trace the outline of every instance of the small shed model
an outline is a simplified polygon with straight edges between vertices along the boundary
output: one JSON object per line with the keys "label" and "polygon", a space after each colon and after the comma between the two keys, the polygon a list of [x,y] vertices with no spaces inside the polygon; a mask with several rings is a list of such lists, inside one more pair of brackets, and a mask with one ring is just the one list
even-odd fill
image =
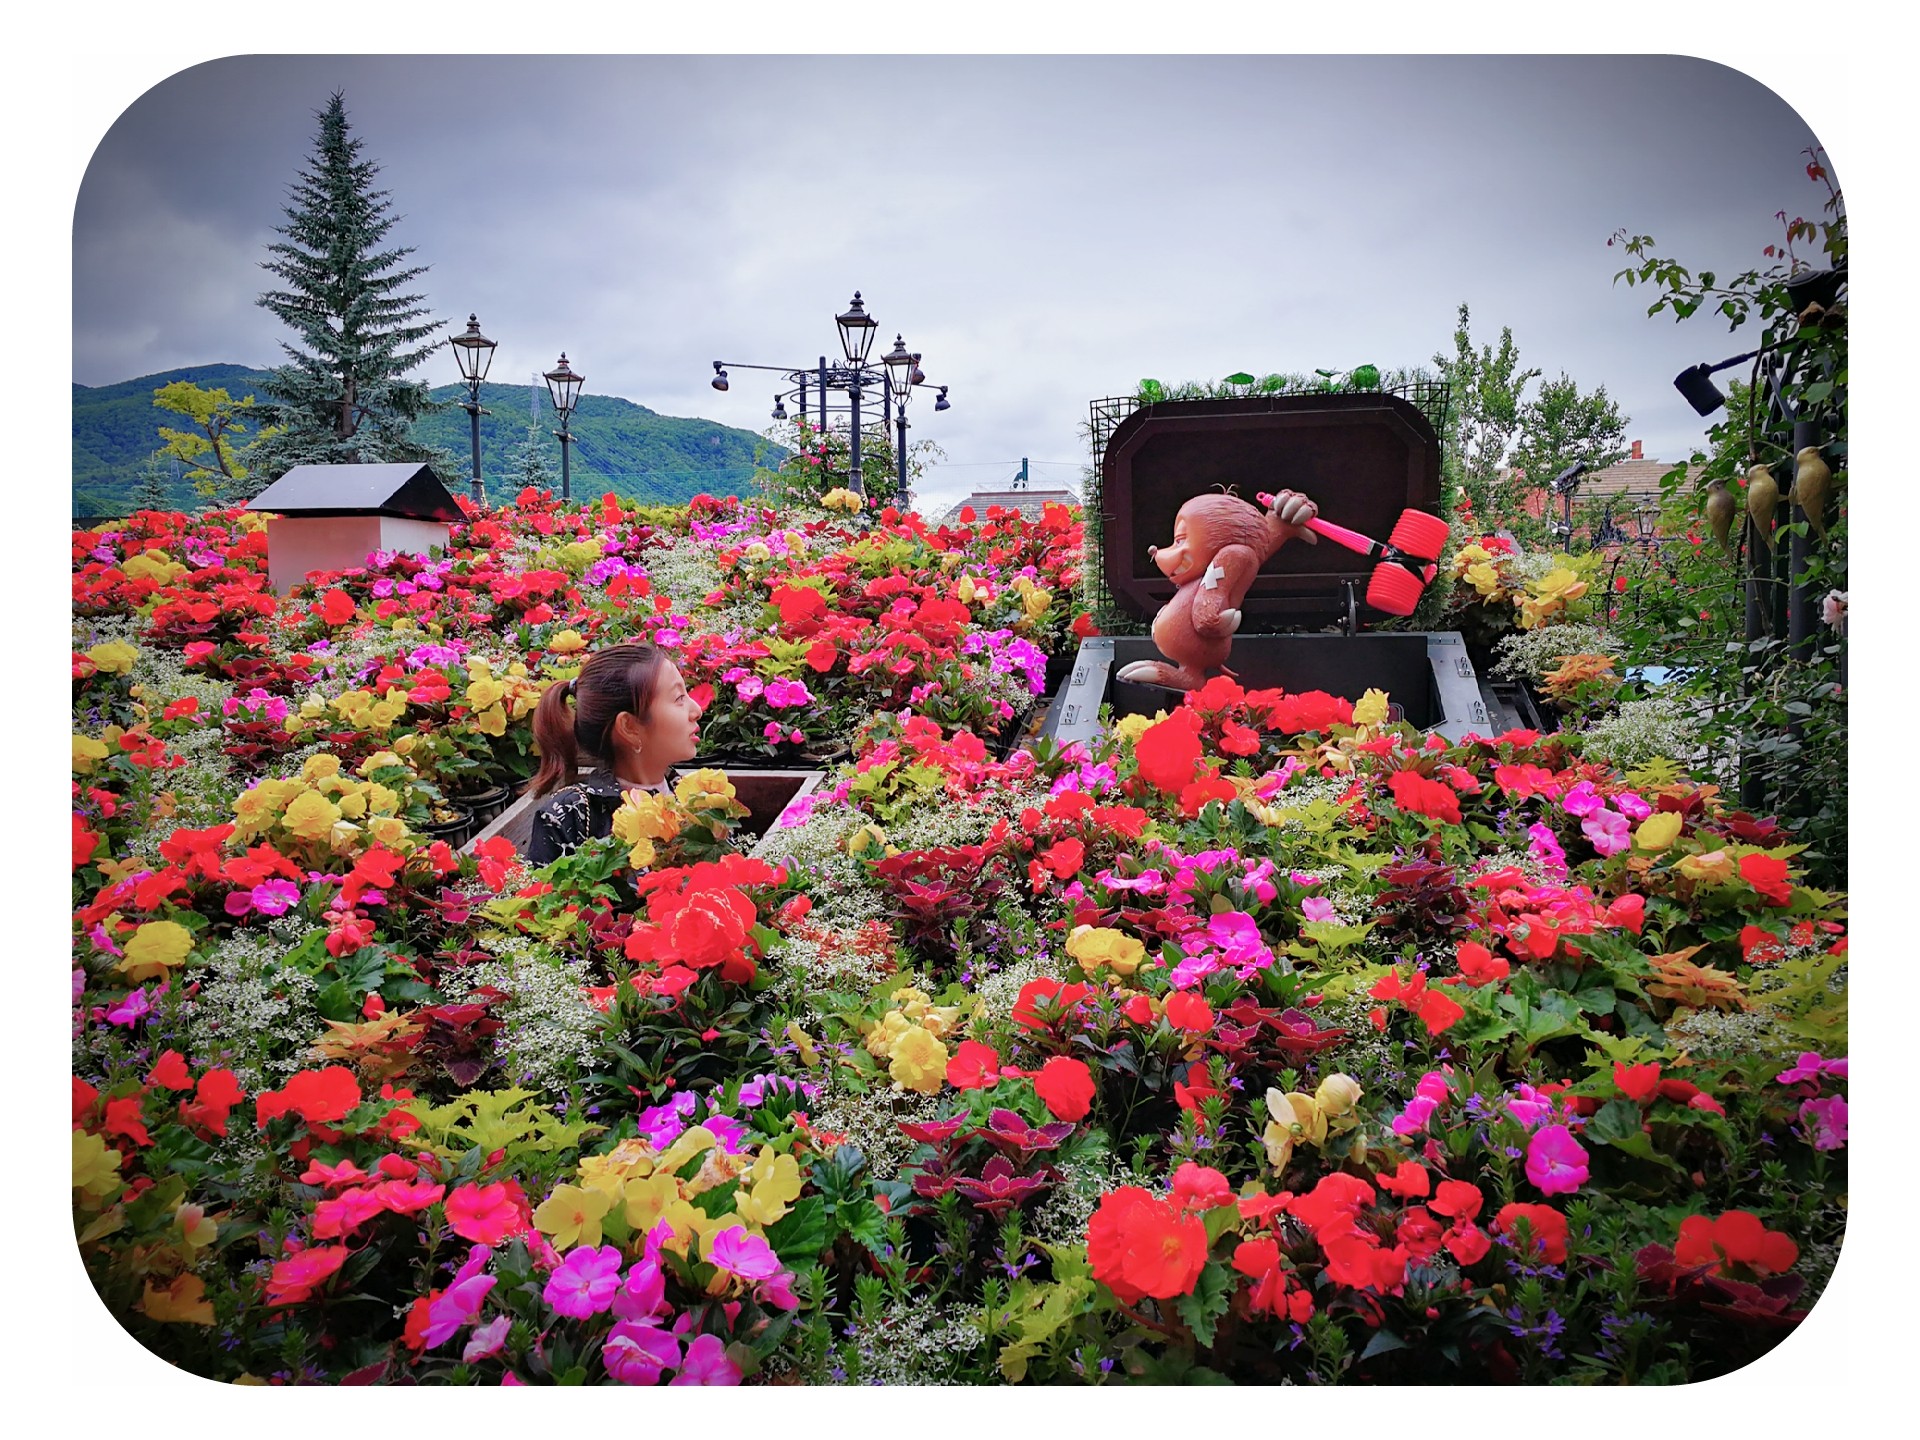
{"label": "small shed model", "polygon": [[314,571],[359,567],[375,550],[423,555],[447,544],[451,524],[462,517],[455,499],[429,465],[422,463],[308,465],[291,468],[249,503],[249,510],[268,513],[269,581],[283,595]]}

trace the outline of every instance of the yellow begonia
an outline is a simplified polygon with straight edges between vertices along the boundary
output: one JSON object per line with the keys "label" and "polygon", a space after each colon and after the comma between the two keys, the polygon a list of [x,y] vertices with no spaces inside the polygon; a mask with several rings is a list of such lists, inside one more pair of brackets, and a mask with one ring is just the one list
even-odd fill
{"label": "yellow begonia", "polygon": [[980,590],[972,576],[964,576],[956,588],[956,596],[962,603],[971,605],[979,594]]}
{"label": "yellow begonia", "polygon": [[909,1028],[892,1044],[888,1074],[905,1088],[927,1095],[937,1094],[944,1084],[949,1055],[946,1047],[925,1028],[917,1025]]}
{"label": "yellow begonia", "polygon": [[577,630],[569,627],[563,629],[549,640],[547,648],[551,651],[561,654],[575,654],[587,648],[587,643]]}
{"label": "yellow begonia", "polygon": [[901,1010],[891,1010],[882,1016],[874,1028],[867,1034],[865,1046],[868,1052],[878,1058],[885,1059],[890,1057],[894,1043],[907,1032],[912,1023]]}
{"label": "yellow begonia", "polygon": [[163,550],[150,549],[125,561],[120,568],[130,579],[150,579],[159,584],[169,584],[188,573],[185,565],[168,557]]}
{"label": "yellow begonia", "polygon": [[1464,578],[1483,597],[1490,598],[1498,594],[1500,588],[1500,575],[1493,565],[1484,562],[1467,567]]}
{"label": "yellow begonia", "polygon": [[357,769],[356,773],[363,778],[367,778],[380,769],[404,765],[402,758],[391,749],[381,749],[368,756]]}
{"label": "yellow begonia", "polygon": [[1111,928],[1081,925],[1071,933],[1066,948],[1068,954],[1080,964],[1082,970],[1090,975],[1104,966],[1122,977],[1131,977],[1145,959],[1145,947],[1141,941]]}
{"label": "yellow begonia", "polygon": [[1388,718],[1388,697],[1385,692],[1376,688],[1369,688],[1354,706],[1352,713],[1352,722],[1356,727],[1382,725]]}
{"label": "yellow begonia", "polygon": [[763,1147],[752,1165],[741,1178],[741,1188],[736,1192],[734,1204],[741,1218],[754,1226],[773,1225],[788,1212],[791,1202],[799,1197],[803,1184],[798,1163],[791,1155],[777,1153],[770,1147]]}
{"label": "yellow begonia", "polygon": [[1136,742],[1141,735],[1154,724],[1166,718],[1164,711],[1151,718],[1142,715],[1130,714],[1115,722],[1114,729],[1116,733],[1130,743]]}
{"label": "yellow begonia", "polygon": [[188,1323],[209,1326],[215,1324],[215,1313],[205,1294],[204,1282],[196,1275],[185,1274],[174,1278],[165,1288],[159,1288],[152,1279],[146,1281],[139,1308],[148,1318],[159,1322]]}
{"label": "yellow begonia", "polygon": [[549,1236],[555,1248],[563,1251],[578,1245],[599,1245],[601,1238],[601,1221],[611,1207],[611,1200],[606,1194],[569,1184],[559,1184],[533,1214],[534,1225],[544,1234]]}
{"label": "yellow begonia", "polygon": [[139,652],[133,645],[124,642],[112,641],[95,645],[85,652],[100,673],[130,674]]}
{"label": "yellow begonia", "polygon": [[137,983],[164,976],[173,968],[183,963],[193,947],[192,934],[177,922],[163,920],[143,923],[127,943],[124,956],[115,968]]}
{"label": "yellow begonia", "polygon": [[1565,607],[1567,603],[1585,595],[1588,586],[1573,570],[1563,566],[1556,568],[1540,579],[1529,583],[1527,592],[1521,599],[1520,624],[1522,628],[1533,628]]}
{"label": "yellow begonia", "polygon": [[79,1190],[90,1201],[96,1204],[105,1200],[120,1189],[122,1182],[119,1175],[122,1158],[118,1151],[107,1145],[99,1136],[77,1129],[72,1132],[73,1188]]}
{"label": "yellow begonia", "polygon": [[72,771],[81,774],[91,773],[98,761],[107,757],[110,752],[107,745],[96,739],[76,734],[72,738]]}
{"label": "yellow begonia", "polygon": [[1043,589],[1035,588],[1027,591],[1023,597],[1023,609],[1028,616],[1036,619],[1045,614],[1052,604],[1052,593]]}
{"label": "yellow begonia", "polygon": [[367,809],[367,796],[363,791],[355,790],[341,794],[336,804],[340,816],[349,819],[358,820],[364,817]]}
{"label": "yellow begonia", "polygon": [[1683,828],[1683,819],[1678,813],[1667,811],[1653,814],[1640,824],[1634,832],[1634,844],[1638,849],[1652,853],[1664,851],[1674,843]]}
{"label": "yellow begonia", "polygon": [[756,540],[748,544],[743,552],[743,556],[748,562],[756,564],[764,562],[771,558],[771,550],[764,542]]}
{"label": "yellow begonia", "polygon": [[306,790],[295,797],[285,810],[280,821],[288,832],[303,839],[314,841],[329,838],[336,822],[342,818],[340,809],[316,791]]}
{"label": "yellow begonia", "polygon": [[341,768],[339,758],[332,754],[317,754],[308,758],[303,764],[301,776],[308,784],[316,784],[320,781],[337,777]]}
{"label": "yellow begonia", "polygon": [[1297,1143],[1317,1145],[1324,1141],[1327,1131],[1327,1116],[1314,1097],[1297,1092],[1283,1093],[1271,1087],[1266,1096],[1269,1120],[1261,1138],[1270,1162],[1276,1170],[1284,1169]]}
{"label": "yellow begonia", "polygon": [[703,768],[687,774],[675,786],[674,797],[683,805],[691,809],[712,808],[725,808],[737,800],[737,792],[725,772],[715,768]]}
{"label": "yellow begonia", "polygon": [[1355,1108],[1363,1092],[1359,1082],[1345,1073],[1336,1073],[1323,1078],[1313,1097],[1316,1104],[1325,1115],[1331,1118],[1337,1118],[1350,1112]]}
{"label": "yellow begonia", "polygon": [[367,833],[373,841],[389,849],[394,849],[403,844],[409,833],[405,823],[396,816],[378,816],[367,825]]}
{"label": "yellow begonia", "polygon": [[1735,872],[1735,861],[1723,850],[1716,850],[1708,853],[1687,855],[1675,864],[1675,869],[1683,876],[1698,883],[1727,883],[1733,879]]}
{"label": "yellow begonia", "polygon": [[656,1163],[656,1171],[675,1173],[690,1159],[698,1155],[703,1155],[717,1143],[716,1135],[704,1126],[696,1126],[688,1129],[661,1155]]}
{"label": "yellow begonia", "polygon": [[465,700],[470,709],[477,711],[496,704],[504,698],[507,692],[506,686],[500,681],[490,678],[470,681],[466,691]]}

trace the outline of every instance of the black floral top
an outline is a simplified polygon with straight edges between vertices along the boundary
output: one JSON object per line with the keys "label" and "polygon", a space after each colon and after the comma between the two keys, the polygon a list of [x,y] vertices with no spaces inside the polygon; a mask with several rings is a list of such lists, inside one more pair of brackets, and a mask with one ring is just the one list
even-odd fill
{"label": "black floral top", "polygon": [[610,834],[613,817],[628,789],[652,789],[654,793],[671,794],[671,778],[656,787],[630,786],[604,766],[584,777],[576,784],[555,791],[536,809],[528,849],[528,861],[538,867],[573,851],[590,838],[603,838]]}

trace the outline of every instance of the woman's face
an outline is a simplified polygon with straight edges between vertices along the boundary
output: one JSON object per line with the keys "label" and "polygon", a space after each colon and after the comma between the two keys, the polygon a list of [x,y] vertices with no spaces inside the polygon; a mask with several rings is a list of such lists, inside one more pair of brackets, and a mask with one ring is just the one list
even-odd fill
{"label": "woman's face", "polygon": [[703,707],[689,694],[683,675],[672,662],[663,662],[649,716],[639,724],[636,737],[642,753],[653,766],[676,765],[693,758],[699,749],[698,719]]}

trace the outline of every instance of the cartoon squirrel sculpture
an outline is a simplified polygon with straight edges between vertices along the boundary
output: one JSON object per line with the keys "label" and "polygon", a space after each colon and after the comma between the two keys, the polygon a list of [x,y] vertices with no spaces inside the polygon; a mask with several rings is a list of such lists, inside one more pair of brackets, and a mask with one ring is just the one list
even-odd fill
{"label": "cartoon squirrel sculpture", "polygon": [[1176,515],[1172,544],[1149,548],[1149,555],[1164,575],[1178,587],[1173,599],[1156,614],[1151,633],[1156,646],[1173,664],[1156,661],[1133,662],[1116,673],[1119,679],[1189,691],[1204,687],[1210,673],[1224,666],[1241,619],[1240,607],[1260,566],[1293,537],[1317,544],[1317,535],[1301,527],[1318,516],[1315,504],[1303,495],[1284,490],[1273,498],[1273,510],[1264,510],[1231,494],[1211,493],[1189,499]]}

